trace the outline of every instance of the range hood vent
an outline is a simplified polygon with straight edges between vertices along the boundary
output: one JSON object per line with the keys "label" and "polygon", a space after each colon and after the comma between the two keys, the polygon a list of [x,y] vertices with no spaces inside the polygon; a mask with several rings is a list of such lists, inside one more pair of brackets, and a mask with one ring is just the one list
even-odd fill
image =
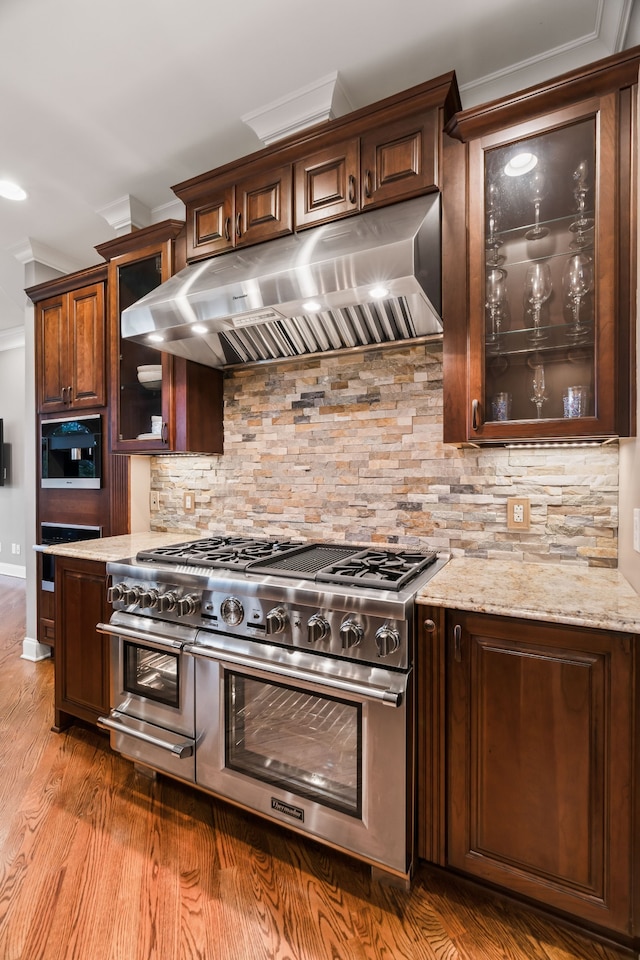
{"label": "range hood vent", "polygon": [[317,227],[188,266],[121,314],[121,336],[215,368],[414,339],[443,331],[440,316],[441,292],[440,194],[433,194]]}

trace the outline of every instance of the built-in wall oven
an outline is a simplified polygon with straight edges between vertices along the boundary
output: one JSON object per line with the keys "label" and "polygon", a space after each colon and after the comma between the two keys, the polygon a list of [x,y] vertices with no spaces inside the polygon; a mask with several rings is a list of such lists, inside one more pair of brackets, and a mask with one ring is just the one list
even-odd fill
{"label": "built-in wall oven", "polygon": [[164,548],[106,567],[113,580],[109,594],[115,610],[110,622],[99,627],[112,637],[112,711],[99,722],[111,732],[112,746],[139,764],[171,774],[242,807],[360,857],[385,874],[408,883],[413,863],[414,741],[413,685],[414,593],[447,559],[433,554],[365,550],[356,546],[292,543],[221,537]]}

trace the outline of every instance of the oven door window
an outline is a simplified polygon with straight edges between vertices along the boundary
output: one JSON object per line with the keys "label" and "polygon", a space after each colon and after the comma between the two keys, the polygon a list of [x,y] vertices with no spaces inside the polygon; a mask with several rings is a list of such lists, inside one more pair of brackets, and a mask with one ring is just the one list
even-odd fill
{"label": "oven door window", "polygon": [[179,660],[180,654],[145,647],[124,640],[124,689],[128,692],[174,707],[179,708],[180,671]]}
{"label": "oven door window", "polygon": [[288,685],[265,681],[229,671],[225,675],[226,733],[226,767],[358,818],[362,808],[362,708],[360,704],[309,692]]}

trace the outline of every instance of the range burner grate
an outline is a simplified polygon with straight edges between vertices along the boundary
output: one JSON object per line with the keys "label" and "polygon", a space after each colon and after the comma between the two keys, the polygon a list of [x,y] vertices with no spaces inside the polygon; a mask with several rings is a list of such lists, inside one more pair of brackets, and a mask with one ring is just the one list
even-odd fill
{"label": "range burner grate", "polygon": [[419,573],[437,560],[437,552],[421,553],[401,552],[382,550],[366,550],[338,562],[319,572],[316,579],[321,582],[340,583],[384,589],[399,590]]}
{"label": "range burner grate", "polygon": [[221,536],[186,542],[139,552],[136,557],[138,561],[171,563],[202,567],[244,569],[251,563],[262,558],[268,558],[300,545],[290,541],[260,540],[255,538],[236,536],[225,537]]}

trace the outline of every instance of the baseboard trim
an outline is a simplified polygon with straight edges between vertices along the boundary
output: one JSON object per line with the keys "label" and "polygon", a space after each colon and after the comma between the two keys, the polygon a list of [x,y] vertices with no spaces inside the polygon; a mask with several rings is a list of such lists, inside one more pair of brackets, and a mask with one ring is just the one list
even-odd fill
{"label": "baseboard trim", "polygon": [[26,566],[22,566],[5,563],[0,563],[0,575],[11,576],[22,579],[26,579]]}
{"label": "baseboard trim", "polygon": [[20,658],[35,662],[50,658],[52,654],[52,648],[45,644],[41,644],[36,640],[26,636],[23,641],[23,650]]}

